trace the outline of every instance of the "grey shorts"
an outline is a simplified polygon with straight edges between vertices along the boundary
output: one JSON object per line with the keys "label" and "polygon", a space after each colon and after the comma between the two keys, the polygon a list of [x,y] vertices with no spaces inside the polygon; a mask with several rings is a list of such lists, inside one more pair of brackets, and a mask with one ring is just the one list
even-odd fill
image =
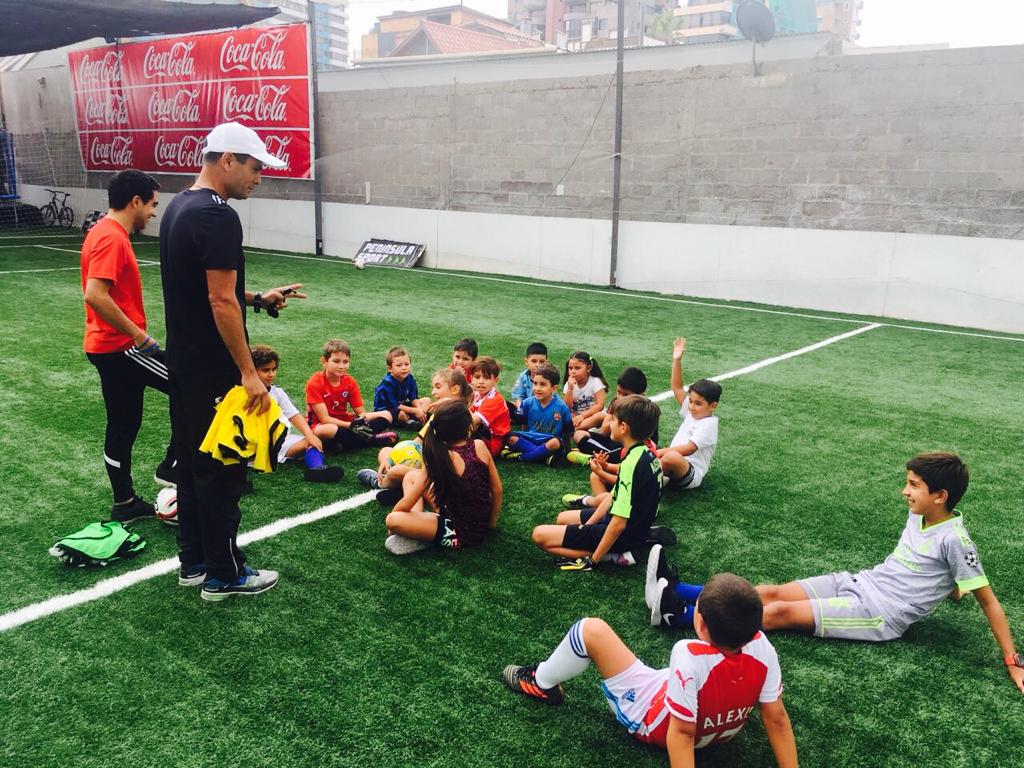
{"label": "grey shorts", "polygon": [[798,581],[812,605],[815,624],[814,634],[819,637],[827,638],[879,642],[900,638],[903,632],[889,625],[879,610],[866,600],[862,586],[855,576],[843,571]]}

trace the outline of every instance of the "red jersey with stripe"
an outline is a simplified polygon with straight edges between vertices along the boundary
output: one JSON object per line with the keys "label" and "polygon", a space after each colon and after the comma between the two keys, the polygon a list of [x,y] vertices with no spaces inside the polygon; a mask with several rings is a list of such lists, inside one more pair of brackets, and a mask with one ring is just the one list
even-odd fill
{"label": "red jersey with stripe", "polygon": [[764,634],[759,632],[737,655],[725,656],[715,645],[699,640],[680,641],[673,649],[667,681],[652,699],[644,720],[644,727],[634,735],[641,741],[666,747],[666,738],[670,715],[696,724],[695,749],[728,741],[744,727],[750,714],[759,703],[769,703],[778,700],[782,693],[781,672],[775,650]]}
{"label": "red jersey with stripe", "polygon": [[[105,217],[100,219],[90,231],[83,242],[81,253],[81,279],[83,294],[89,278],[102,279],[110,284],[109,295],[114,302],[130,320],[142,330],[146,330],[146,316],[144,312],[140,272],[127,231],[114,219]],[[103,319],[86,303],[86,320],[83,348],[86,353],[111,353],[123,351],[134,345],[132,340]]]}
{"label": "red jersey with stripe", "polygon": [[473,413],[478,413],[483,424],[488,428],[490,435],[485,441],[489,451],[493,456],[498,454],[503,446],[505,437],[511,429],[511,422],[507,404],[503,396],[498,392],[496,388],[492,388],[489,392],[483,395],[474,394],[472,409]]}
{"label": "red jersey with stripe", "polygon": [[343,375],[337,387],[330,385],[325,371],[319,371],[311,376],[306,385],[307,418],[311,427],[315,426],[319,423],[312,408],[313,404],[324,404],[330,417],[343,421],[351,422],[357,417],[355,412],[350,410],[364,407],[359,386],[354,378],[347,374]]}

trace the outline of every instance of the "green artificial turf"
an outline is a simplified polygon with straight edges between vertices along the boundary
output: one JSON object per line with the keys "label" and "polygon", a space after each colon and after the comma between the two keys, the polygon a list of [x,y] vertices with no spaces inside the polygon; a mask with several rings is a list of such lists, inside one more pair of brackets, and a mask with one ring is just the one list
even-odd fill
{"label": "green artificial turf", "polygon": [[[586,489],[586,470],[500,464],[506,499],[498,533],[479,550],[394,558],[384,550],[383,510],[374,502],[249,546],[251,563],[282,571],[281,585],[264,596],[209,605],[168,575],[0,634],[0,766],[489,766],[663,765],[665,754],[627,738],[603,701],[593,669],[566,685],[566,705],[554,710],[507,693],[498,678],[503,665],[543,659],[580,615],[605,617],[645,662],[663,667],[679,635],[651,630],[643,602],[643,567],[563,574],[529,541],[532,526],[554,519],[562,492]],[[780,581],[834,570],[870,567],[890,553],[904,525],[903,463],[918,450],[957,449],[972,466],[971,486],[960,507],[1018,639],[1024,636],[1024,597],[1019,519],[1024,348],[1020,342],[883,327],[724,382],[719,451],[700,490],[665,493],[661,515],[682,539],[669,553],[687,581],[728,569],[757,581]],[[293,302],[278,320],[249,315],[251,341],[275,346],[282,356],[279,383],[299,405],[325,339],[343,337],[353,348],[352,371],[368,398],[384,371],[384,352],[397,342],[409,349],[420,386],[450,360],[451,343],[467,334],[503,363],[502,390],[513,384],[528,341],[545,341],[557,366],[579,347],[596,356],[611,379],[628,364],[648,372],[651,395],[667,390],[673,337],[687,335],[686,379],[726,373],[859,327],[843,318],[815,319],[614,292],[592,292],[426,271],[356,270],[346,263],[250,253],[246,270],[250,289],[302,281],[311,297]],[[103,407],[97,376],[81,352],[82,301],[73,239],[57,250],[0,248],[3,384],[0,394],[0,543],[0,615],[176,554],[172,530],[154,521],[137,525],[150,544],[141,559],[99,571],[65,569],[45,553],[56,538],[106,514],[110,493],[102,463]],[[899,641],[881,645],[828,642],[788,633],[774,633],[803,766],[1002,766],[1018,764],[1024,698],[1011,686],[981,610],[969,599],[941,607]],[[361,493],[354,471],[374,463],[370,450],[334,458],[348,473],[339,486],[307,485],[293,465],[255,479],[256,494],[243,499],[243,531]],[[153,496],[152,469],[161,457],[168,433],[165,398],[152,392],[134,456],[138,489]],[[705,766],[772,765],[762,727],[754,720],[733,742],[700,755]],[[164,337],[159,272],[153,266],[141,268],[151,333]],[[671,399],[663,403],[662,442],[669,440],[680,419]],[[136,247],[140,259],[156,259],[156,245],[145,240]]]}

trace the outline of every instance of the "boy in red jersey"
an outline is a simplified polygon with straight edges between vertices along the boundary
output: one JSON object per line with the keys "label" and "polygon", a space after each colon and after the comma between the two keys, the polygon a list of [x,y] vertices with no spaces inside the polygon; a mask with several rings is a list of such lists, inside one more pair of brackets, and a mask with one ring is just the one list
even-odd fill
{"label": "boy in red jersey", "polygon": [[796,743],[789,718],[781,699],[782,683],[776,652],[760,629],[762,603],[753,585],[736,575],[724,573],[710,579],[698,601],[693,623],[698,640],[683,640],[674,645],[668,669],[655,670],[642,663],[602,619],[584,618],[573,625],[548,660],[529,666],[507,666],[502,674],[505,684],[512,690],[555,706],[563,701],[561,683],[585,671],[592,659],[602,678],[601,689],[616,718],[637,740],[666,748],[672,767],[694,766],[694,750],[728,741],[742,729],[757,706],[779,768],[794,768],[798,764]]}
{"label": "boy in red jersey", "polygon": [[359,384],[348,372],[351,359],[351,350],[346,342],[334,338],[325,344],[321,357],[322,370],[312,375],[306,385],[307,418],[314,434],[322,440],[326,448],[338,452],[367,445],[394,445],[397,441],[397,433],[387,430],[391,423],[391,414],[387,411],[365,412]]}
{"label": "boy in red jersey", "polygon": [[497,456],[503,447],[506,438],[511,428],[511,421],[507,403],[496,389],[501,368],[493,357],[482,356],[472,362],[469,369],[470,383],[474,393],[471,409],[473,422],[473,435],[485,442],[492,457]]}

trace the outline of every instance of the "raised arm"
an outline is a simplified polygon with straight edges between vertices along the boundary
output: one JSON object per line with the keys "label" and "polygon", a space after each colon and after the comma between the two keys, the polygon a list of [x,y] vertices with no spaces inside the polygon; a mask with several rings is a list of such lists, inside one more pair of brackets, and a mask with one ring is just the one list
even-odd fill
{"label": "raised arm", "polygon": [[684,388],[682,366],[682,362],[685,352],[685,347],[686,341],[685,336],[675,339],[673,346],[673,359],[671,373],[671,388],[677,402],[681,405],[686,397],[686,392]]}

